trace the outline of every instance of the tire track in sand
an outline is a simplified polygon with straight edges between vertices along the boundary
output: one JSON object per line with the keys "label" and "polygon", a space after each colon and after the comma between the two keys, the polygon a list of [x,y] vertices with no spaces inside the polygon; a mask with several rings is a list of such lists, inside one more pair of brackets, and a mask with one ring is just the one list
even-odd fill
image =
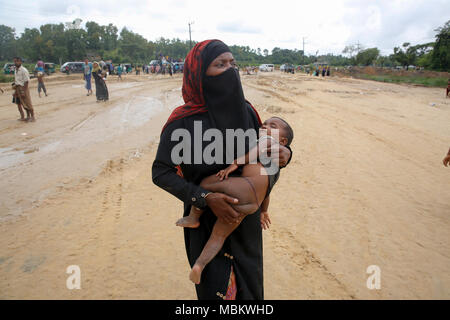
{"label": "tire track in sand", "polygon": [[[325,288],[326,292],[326,296],[337,297],[340,299],[356,299],[356,295],[349,290],[322,262],[322,261],[301,242],[296,238],[292,232],[282,227],[278,227],[272,230],[270,239],[274,246],[273,253],[278,257],[274,258],[279,261],[279,265],[293,264],[294,269],[298,270],[298,274],[300,281],[313,281],[313,283],[308,285],[310,289],[315,291],[307,294],[309,298],[324,298],[321,294],[319,289]],[[318,295],[314,294],[318,291]]]}

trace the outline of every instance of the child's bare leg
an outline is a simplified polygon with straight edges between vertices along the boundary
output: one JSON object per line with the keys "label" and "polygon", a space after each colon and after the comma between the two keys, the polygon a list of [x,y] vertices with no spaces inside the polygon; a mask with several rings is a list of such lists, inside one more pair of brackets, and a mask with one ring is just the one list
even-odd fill
{"label": "child's bare leg", "polygon": [[[257,203],[254,193],[248,181],[240,177],[231,177],[226,180],[221,181],[216,175],[211,175],[202,180],[200,186],[212,192],[219,192],[238,198],[240,204],[236,205],[233,205],[234,209],[240,213],[245,214],[250,214],[255,212],[258,208],[260,204]],[[192,207],[189,215],[179,219],[176,223],[177,226],[189,228],[196,228],[200,225],[199,218],[204,211],[193,206]]]}
{"label": "child's bare leg", "polygon": [[189,215],[182,218],[177,221],[176,224],[178,226],[188,228],[197,228],[200,224],[199,220],[201,215],[203,212],[203,210],[192,206]]}
{"label": "child's bare leg", "polygon": [[217,254],[221,249],[225,240],[239,225],[246,215],[241,215],[238,222],[233,224],[229,224],[221,220],[217,220],[214,226],[210,237],[197,260],[191,270],[189,278],[193,283],[200,284],[201,274],[204,268]]}
{"label": "child's bare leg", "polygon": [[219,192],[238,199],[238,205],[232,205],[235,210],[242,214],[251,214],[258,210],[259,206],[260,206],[267,188],[268,182],[267,177],[263,176],[249,177],[230,177],[225,180],[221,180],[215,175],[211,175],[203,180],[201,184],[202,187],[212,192]]}

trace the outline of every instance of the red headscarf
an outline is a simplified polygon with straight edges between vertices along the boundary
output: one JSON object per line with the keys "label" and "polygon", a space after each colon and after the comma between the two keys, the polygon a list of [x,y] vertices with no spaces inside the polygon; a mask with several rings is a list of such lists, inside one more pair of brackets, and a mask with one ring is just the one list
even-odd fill
{"label": "red headscarf", "polygon": [[[207,112],[208,108],[205,104],[203,93],[202,80],[203,66],[202,53],[206,46],[212,42],[221,40],[206,40],[195,45],[186,57],[184,67],[184,73],[182,91],[183,99],[185,104],[180,106],[173,110],[162,130],[163,132],[168,124],[176,120],[195,114]],[[256,115],[260,124],[261,122],[259,115],[252,105],[249,103]]]}

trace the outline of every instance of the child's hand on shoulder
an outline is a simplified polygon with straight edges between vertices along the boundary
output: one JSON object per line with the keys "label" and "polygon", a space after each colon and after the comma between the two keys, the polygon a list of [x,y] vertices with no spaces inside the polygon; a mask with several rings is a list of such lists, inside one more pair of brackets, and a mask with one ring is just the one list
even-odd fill
{"label": "child's hand on shoulder", "polygon": [[265,230],[269,229],[269,225],[271,224],[271,219],[270,221],[269,213],[266,211],[262,211],[260,216],[261,226],[263,230]]}
{"label": "child's hand on shoulder", "polygon": [[230,165],[226,168],[227,169],[221,170],[215,175],[218,176],[220,181],[221,181],[228,178],[228,175],[233,172],[238,168],[238,165],[234,163]]}

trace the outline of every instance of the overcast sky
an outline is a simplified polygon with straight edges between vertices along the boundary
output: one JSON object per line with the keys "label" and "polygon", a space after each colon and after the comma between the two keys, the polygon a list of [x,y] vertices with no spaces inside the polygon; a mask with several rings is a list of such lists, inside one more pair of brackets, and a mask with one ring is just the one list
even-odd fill
{"label": "overcast sky", "polygon": [[450,19],[450,0],[314,0],[302,1],[274,0],[270,1],[228,0],[173,0],[159,1],[127,0],[117,1],[113,0],[97,1],[90,0],[72,1],[63,0],[15,1],[0,0],[0,23],[14,27],[18,35],[26,28],[38,27],[43,24],[65,22],[80,18],[85,22],[92,21],[102,24],[114,23],[120,29],[124,26],[142,35],[149,40],[154,40],[160,37],[171,38],[189,39],[188,22],[193,20],[192,31],[192,38],[197,41],[213,38],[218,38],[229,44],[247,45],[251,47],[271,50],[275,47],[294,49],[302,49],[302,37],[305,37],[305,54],[341,53],[346,44],[355,44],[359,41],[364,47],[378,47],[383,54],[391,54],[393,47],[409,41],[413,44],[434,41],[435,29]]}

